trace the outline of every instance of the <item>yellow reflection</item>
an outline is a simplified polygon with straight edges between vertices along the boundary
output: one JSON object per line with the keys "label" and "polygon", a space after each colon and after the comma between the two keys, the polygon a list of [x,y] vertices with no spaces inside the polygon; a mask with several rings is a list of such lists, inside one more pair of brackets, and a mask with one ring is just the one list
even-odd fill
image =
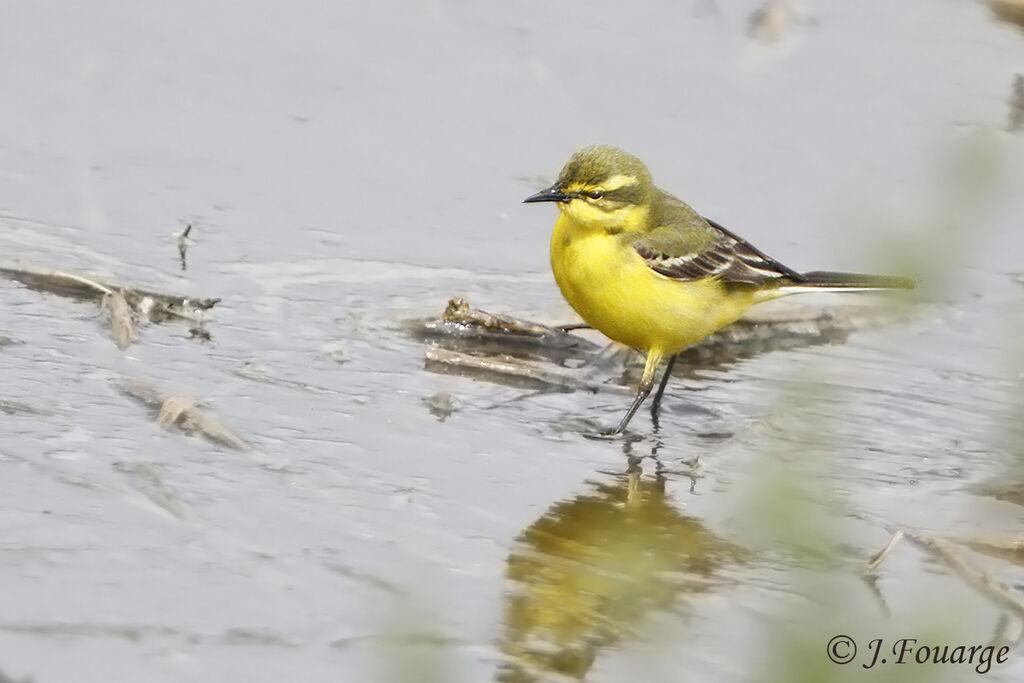
{"label": "yellow reflection", "polygon": [[556,503],[521,534],[507,561],[507,576],[511,584],[506,599],[504,632],[500,647],[506,658],[497,680],[507,682],[531,681],[555,673],[583,679],[601,649],[630,635],[652,609],[678,609],[680,597],[713,588],[713,576],[723,563],[741,559],[744,551],[709,532],[698,519],[679,513],[666,491],[666,481],[662,476],[644,477],[635,459],[626,473],[588,484],[587,490],[572,499]]}

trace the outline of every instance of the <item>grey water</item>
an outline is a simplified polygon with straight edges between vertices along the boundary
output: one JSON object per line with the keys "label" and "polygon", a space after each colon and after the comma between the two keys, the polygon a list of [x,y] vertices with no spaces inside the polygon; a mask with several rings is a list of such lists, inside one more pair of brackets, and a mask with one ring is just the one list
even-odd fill
{"label": "grey water", "polygon": [[[1007,131],[1014,75],[1024,71],[1024,29],[967,0],[789,4],[778,39],[751,33],[752,1],[463,3],[452,0],[371,3],[102,1],[9,3],[0,26],[0,263],[72,270],[187,295],[222,297],[208,319],[209,343],[190,338],[187,325],[148,325],[124,352],[107,337],[98,306],[0,282],[0,673],[30,681],[381,681],[414,680],[762,681],[808,666],[835,681],[858,678],[870,639],[988,643],[1004,610],[931,555],[909,544],[895,548],[872,585],[860,579],[863,565],[901,525],[950,539],[1019,538],[1024,487],[1024,284],[1024,135]],[[551,180],[572,150],[594,142],[619,145],[647,161],[657,183],[798,270],[921,268],[923,299],[909,319],[852,334],[844,343],[770,353],[673,381],[656,431],[644,412],[619,442],[588,439],[589,426],[615,423],[628,398],[624,391],[543,393],[425,369],[424,343],[406,333],[406,320],[439,315],[449,297],[547,322],[573,321],[546,265],[552,211],[519,202]],[[152,412],[117,389],[124,377],[197,398],[252,447],[241,453],[155,424]],[[1021,559],[970,553],[970,561],[1021,594]],[[838,633],[853,636],[862,654],[846,667],[826,660],[826,644]],[[976,161],[989,174],[974,203],[954,200]],[[1024,677],[1024,659],[1014,656],[988,673],[996,681]],[[193,223],[186,271],[179,264],[175,235]],[[947,664],[926,671],[957,680],[975,675],[971,666]]]}

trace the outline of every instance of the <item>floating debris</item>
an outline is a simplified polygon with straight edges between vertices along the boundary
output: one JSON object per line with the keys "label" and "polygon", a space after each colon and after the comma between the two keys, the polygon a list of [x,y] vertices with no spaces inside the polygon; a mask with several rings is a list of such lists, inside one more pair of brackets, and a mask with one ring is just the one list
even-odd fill
{"label": "floating debris", "polygon": [[901,540],[906,538],[942,561],[969,585],[1001,607],[1014,613],[1019,619],[1024,617],[1024,598],[1020,597],[1013,589],[989,573],[971,564],[953,543],[928,533],[910,529],[900,528],[894,530],[890,539],[882,549],[869,558],[865,570],[868,575],[876,574],[882,564]]}
{"label": "floating debris", "polygon": [[320,347],[320,356],[340,365],[348,362],[349,358],[346,340],[337,340],[326,343]]}
{"label": "floating debris", "polygon": [[278,377],[272,373],[271,368],[263,362],[251,360],[243,363],[241,367],[235,370],[236,375],[246,379],[271,385],[284,387],[321,394],[335,395],[339,393],[337,390],[300,381]]}
{"label": "floating debris", "polygon": [[1013,536],[1008,538],[987,537],[968,539],[959,539],[960,543],[966,545],[977,552],[1008,561],[1019,566],[1024,566],[1024,536]]}
{"label": "floating debris", "polygon": [[248,444],[228,429],[217,419],[201,407],[198,401],[185,396],[167,393],[151,383],[134,379],[123,379],[116,383],[117,388],[123,393],[158,411],[156,421],[161,428],[168,429],[175,426],[189,434],[198,434],[212,442],[236,450],[244,451],[249,449]]}
{"label": "floating debris", "polygon": [[777,43],[785,37],[791,27],[795,13],[794,0],[767,0],[751,14],[748,20],[748,29],[751,37],[765,43]]}
{"label": "floating debris", "polygon": [[561,372],[541,369],[529,361],[510,355],[500,355],[487,357],[440,348],[431,348],[425,353],[426,369],[449,374],[469,374],[475,377],[486,377],[504,384],[531,389],[555,389],[561,391],[587,390],[598,391],[598,386],[585,382],[574,374],[567,371]]}
{"label": "floating debris", "polygon": [[[191,645],[204,644],[239,646],[254,646],[298,647],[299,643],[285,636],[263,628],[232,627],[218,633],[182,631],[169,626],[129,623],[49,621],[0,621],[0,632],[19,634],[41,635],[49,637],[105,639],[122,640],[134,643],[155,640],[169,640]],[[14,679],[14,683],[32,683],[31,679]],[[0,679],[0,683],[7,683],[13,679]]]}
{"label": "floating debris", "polygon": [[201,342],[208,342],[212,341],[212,335],[205,327],[200,324],[189,328],[189,338]]}
{"label": "floating debris", "polygon": [[221,298],[192,298],[167,294],[94,279],[78,274],[61,271],[49,271],[10,267],[0,267],[0,276],[22,283],[32,290],[45,292],[84,301],[94,301],[100,304],[107,315],[111,336],[119,348],[125,348],[138,339],[137,327],[140,320],[155,323],[176,319],[192,321],[201,326],[205,319],[205,312],[220,302]]}
{"label": "floating debris", "polygon": [[387,580],[373,572],[360,570],[340,561],[328,561],[323,563],[325,568],[343,577],[400,597],[408,597],[407,590],[400,585]]}
{"label": "floating debris", "polygon": [[19,282],[36,291],[41,291],[80,300],[101,301],[103,296],[119,290],[132,308],[145,313],[152,322],[161,322],[167,319],[179,318],[196,321],[202,320],[202,314],[220,302],[222,298],[193,298],[169,294],[103,281],[64,271],[46,271],[22,268],[0,267],[0,276]]}
{"label": "floating debris", "polygon": [[101,307],[107,315],[111,337],[119,349],[125,349],[138,339],[135,314],[121,291],[114,290],[103,296]]}
{"label": "floating debris", "polygon": [[186,515],[185,507],[177,494],[163,479],[160,466],[156,463],[139,461],[135,462],[118,461],[113,464],[114,469],[127,475],[133,486],[138,490],[150,501],[179,520],[185,519]]}
{"label": "floating debris", "polygon": [[440,319],[413,322],[410,329],[418,337],[440,343],[456,342],[459,347],[471,346],[482,349],[492,348],[525,353],[538,352],[547,357],[565,358],[597,351],[599,346],[564,329],[506,315],[500,315],[473,308],[462,298],[452,298]]}
{"label": "floating debris", "polygon": [[187,268],[187,251],[190,246],[194,244],[194,241],[190,240],[189,236],[193,228],[193,223],[188,223],[183,231],[177,235],[176,242],[179,254],[181,270],[184,272]]}
{"label": "floating debris", "polygon": [[[412,328],[414,334],[431,345],[425,353],[426,368],[431,371],[469,375],[523,388],[596,391],[605,386],[585,379],[592,374],[602,347],[566,330],[504,315],[497,315],[473,308],[463,299],[451,299],[441,319],[415,323]],[[906,310],[888,300],[881,304],[858,303],[825,307],[781,302],[754,309],[743,318],[683,351],[677,366],[680,372],[716,367],[771,351],[844,342],[851,331],[880,326],[906,317]],[[627,370],[632,373],[642,365],[642,357],[623,348]],[[568,367],[570,359],[575,365],[591,365],[587,374]],[[540,368],[538,361],[555,363],[554,367]],[[627,384],[633,381],[631,374],[622,378]]]}
{"label": "floating debris", "polygon": [[456,404],[454,397],[449,392],[439,392],[428,397],[423,398],[422,401],[427,407],[430,414],[437,418],[439,422],[444,422],[454,411]]}
{"label": "floating debris", "polygon": [[13,416],[47,416],[54,415],[52,411],[36,407],[26,402],[10,399],[0,399],[0,412]]}
{"label": "floating debris", "polygon": [[402,646],[403,647],[417,646],[440,647],[462,647],[472,645],[471,641],[462,639],[439,632],[421,631],[423,632],[371,634],[346,637],[334,640],[328,643],[330,647],[338,649],[346,649],[360,647]]}

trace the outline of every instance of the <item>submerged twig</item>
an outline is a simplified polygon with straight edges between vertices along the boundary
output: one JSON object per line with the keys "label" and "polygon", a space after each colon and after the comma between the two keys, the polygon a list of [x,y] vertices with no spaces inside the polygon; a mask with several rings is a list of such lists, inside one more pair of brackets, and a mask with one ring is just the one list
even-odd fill
{"label": "submerged twig", "polygon": [[1017,536],[1005,538],[988,537],[957,540],[961,543],[980,553],[1006,560],[1018,565],[1024,565],[1024,537]]}
{"label": "submerged twig", "polygon": [[896,546],[899,541],[904,537],[904,530],[897,530],[891,537],[885,546],[879,551],[870,557],[868,561],[865,573],[870,574],[874,574]]}
{"label": "submerged twig", "polygon": [[234,371],[237,376],[250,380],[276,386],[286,387],[321,394],[339,394],[337,390],[325,386],[315,385],[306,382],[275,376],[268,367],[256,361],[247,361]]}
{"label": "submerged twig", "polygon": [[882,612],[887,618],[893,616],[887,602],[885,596],[878,585],[878,575],[871,573],[865,573],[862,578],[872,596],[874,597]]}
{"label": "submerged twig", "polygon": [[917,544],[927,549],[940,558],[970,584],[996,602],[1016,613],[1019,617],[1024,617],[1024,599],[992,575],[971,565],[956,549],[950,542],[923,532],[906,532],[907,537]]}
{"label": "submerged twig", "polygon": [[24,416],[47,416],[54,415],[52,411],[42,408],[37,407],[29,403],[23,401],[12,399],[0,399],[0,412],[8,415],[15,416],[19,415]]}
{"label": "submerged twig", "polygon": [[101,280],[73,273],[56,270],[47,271],[24,268],[0,267],[0,276],[20,282],[31,289],[78,299],[100,301],[102,297],[115,291],[121,291],[130,306],[149,317],[154,323],[169,318],[181,318],[189,320],[199,320],[202,313],[212,308],[220,302],[220,298],[194,298],[160,292]]}
{"label": "submerged twig", "polygon": [[123,473],[128,477],[132,485],[150,501],[177,519],[186,519],[186,509],[177,493],[164,481],[158,464],[150,462],[129,461],[118,461],[113,464],[114,469]]}
{"label": "submerged twig", "polygon": [[1024,599],[992,575],[974,566],[966,560],[953,544],[948,541],[924,532],[906,529],[896,529],[884,548],[869,559],[866,569],[867,574],[874,573],[900,540],[906,538],[928,551],[934,556],[941,560],[970,585],[997,604],[1012,611],[1020,618],[1024,618]]}
{"label": "submerged twig", "polygon": [[469,371],[476,375],[487,375],[496,376],[506,381],[511,380],[524,387],[567,391],[582,390],[598,391],[598,386],[581,380],[570,374],[540,369],[529,362],[509,355],[491,356],[484,357],[440,348],[427,349],[425,356],[428,369],[451,369]]}
{"label": "submerged twig", "polygon": [[47,271],[24,268],[0,267],[0,275],[12,280],[20,282],[31,289],[78,299],[93,299],[97,300],[113,291],[116,287],[108,285],[94,279],[77,274],[57,270]]}
{"label": "submerged twig", "polygon": [[137,324],[139,320],[158,323],[171,319],[180,319],[203,323],[205,312],[220,302],[221,298],[192,298],[163,293],[96,279],[78,274],[56,270],[50,271],[10,267],[0,267],[0,276],[20,282],[31,289],[76,299],[97,301],[107,314],[112,337],[119,348],[125,348],[137,339]]}
{"label": "submerged twig", "polygon": [[597,345],[566,330],[503,314],[495,314],[471,307],[463,298],[457,297],[450,299],[441,319],[413,322],[413,331],[422,337],[433,340],[447,340],[483,343],[518,349],[538,349],[552,351],[586,352],[598,349]]}
{"label": "submerged twig", "polygon": [[1016,618],[1003,612],[998,620],[995,632],[990,642],[997,647],[1004,645],[1012,646],[1018,643],[1024,635],[1024,619]]}
{"label": "submerged twig", "polygon": [[[595,387],[560,371],[542,370],[533,361],[554,361],[560,369],[568,359],[590,362],[597,357],[601,346],[561,329],[506,315],[498,315],[470,307],[463,298],[451,299],[441,319],[413,322],[411,328],[416,335],[432,344],[426,353],[427,368],[449,372],[459,368],[503,382],[525,380],[528,386],[558,387],[567,390]],[[888,305],[847,304],[825,308],[803,304],[761,308],[680,353],[681,368],[691,369],[716,366],[770,351],[844,341],[851,331],[879,325],[903,317],[906,309]],[[631,370],[643,364],[639,354],[628,354],[627,365]]]}

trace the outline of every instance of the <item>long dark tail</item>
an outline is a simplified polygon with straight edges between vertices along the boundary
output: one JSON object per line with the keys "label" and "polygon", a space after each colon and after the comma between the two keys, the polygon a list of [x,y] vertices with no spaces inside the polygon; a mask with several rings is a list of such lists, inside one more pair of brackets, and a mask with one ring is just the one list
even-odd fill
{"label": "long dark tail", "polygon": [[866,292],[884,290],[912,290],[915,284],[912,280],[894,275],[867,275],[857,272],[831,272],[827,270],[813,270],[809,272],[801,273],[801,279],[783,285],[776,290],[779,296],[801,292]]}
{"label": "long dark tail", "polygon": [[886,276],[852,273],[821,271],[813,271],[802,274],[802,279],[782,288],[792,291],[803,290],[872,290],[913,289],[916,283],[913,279],[896,276]]}

